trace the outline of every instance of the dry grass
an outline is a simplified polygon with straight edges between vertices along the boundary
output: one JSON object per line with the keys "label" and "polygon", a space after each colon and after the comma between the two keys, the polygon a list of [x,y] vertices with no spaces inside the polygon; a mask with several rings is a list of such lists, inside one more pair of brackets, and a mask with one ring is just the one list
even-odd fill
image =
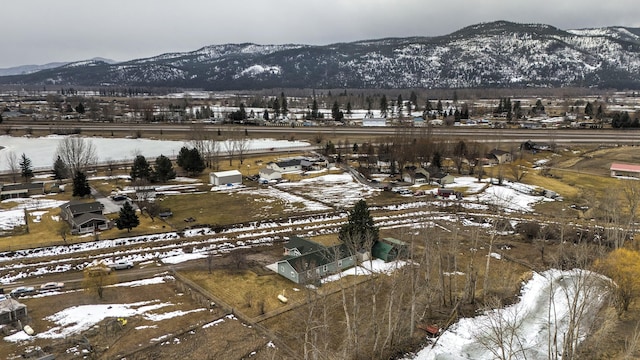
{"label": "dry grass", "polygon": [[249,270],[214,270],[212,274],[202,271],[183,272],[184,275],[222,299],[233,307],[250,317],[256,317],[262,314],[260,303],[264,303],[264,311],[268,312],[286,306],[277,299],[277,295],[284,293],[288,299],[288,303],[296,303],[304,300],[304,291],[300,291],[301,287],[277,274],[259,275]]}

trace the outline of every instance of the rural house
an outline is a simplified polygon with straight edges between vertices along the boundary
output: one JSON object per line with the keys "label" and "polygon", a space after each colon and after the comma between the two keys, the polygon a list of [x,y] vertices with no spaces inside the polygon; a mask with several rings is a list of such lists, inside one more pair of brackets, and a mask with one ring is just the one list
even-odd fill
{"label": "rural house", "polygon": [[492,149],[487,155],[488,158],[494,160],[497,164],[501,164],[508,163],[512,161],[512,156],[510,152],[505,151],[498,149]]}
{"label": "rural house", "polygon": [[90,232],[109,229],[109,220],[103,215],[104,205],[98,202],[85,203],[87,202],[70,201],[60,206],[62,219],[68,222],[71,228],[71,234],[77,234],[90,233]]}
{"label": "rural house", "polygon": [[279,180],[282,178],[282,174],[278,171],[268,168],[263,168],[259,170],[259,178],[262,179],[269,181],[275,180]]}
{"label": "rural house", "polygon": [[40,195],[44,194],[44,182],[37,182],[35,183],[28,183],[10,184],[0,185],[0,198],[3,200],[11,198],[23,198],[28,197],[34,195]]}
{"label": "rural house", "polygon": [[286,278],[296,283],[301,284],[311,283],[320,279],[325,276],[338,272],[355,265],[356,261],[356,256],[351,254],[344,244],[327,247],[323,245],[303,238],[293,237],[289,241],[285,246],[285,258],[277,263],[277,272]]}
{"label": "rural house", "polygon": [[271,162],[267,163],[266,167],[273,170],[283,173],[289,172],[300,171],[302,170],[302,159],[287,159],[289,160],[284,160],[276,162]]}
{"label": "rural house", "polygon": [[210,183],[216,186],[224,185],[229,184],[242,184],[242,174],[237,170],[231,170],[227,171],[215,172],[210,173]]}

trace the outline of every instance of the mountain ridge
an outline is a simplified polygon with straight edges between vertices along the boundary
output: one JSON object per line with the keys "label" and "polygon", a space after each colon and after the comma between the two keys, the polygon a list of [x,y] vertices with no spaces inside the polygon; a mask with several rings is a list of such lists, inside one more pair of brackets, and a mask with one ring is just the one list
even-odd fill
{"label": "mountain ridge", "polygon": [[97,60],[75,62],[29,74],[0,77],[0,83],[26,85],[139,86],[197,88],[209,90],[248,90],[270,88],[414,88],[515,87],[562,87],[569,86],[592,87],[640,88],[640,29],[617,26],[570,30],[563,30],[547,24],[520,24],[504,20],[467,26],[446,35],[375,39],[325,45],[283,44],[262,45],[251,43],[209,45],[193,51],[167,53],[156,56],[113,63]]}

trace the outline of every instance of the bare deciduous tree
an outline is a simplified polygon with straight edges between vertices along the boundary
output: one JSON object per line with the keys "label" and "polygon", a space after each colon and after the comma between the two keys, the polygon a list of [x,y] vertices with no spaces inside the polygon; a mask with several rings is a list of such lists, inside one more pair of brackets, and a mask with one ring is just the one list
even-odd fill
{"label": "bare deciduous tree", "polygon": [[11,174],[12,180],[14,183],[17,181],[17,177],[20,172],[19,160],[18,159],[17,155],[12,151],[11,151],[6,154],[6,160]]}
{"label": "bare deciduous tree", "polygon": [[80,171],[85,171],[89,166],[94,165],[97,160],[96,149],[91,141],[80,137],[66,137],[59,143],[55,154],[60,157],[70,171],[73,177]]}

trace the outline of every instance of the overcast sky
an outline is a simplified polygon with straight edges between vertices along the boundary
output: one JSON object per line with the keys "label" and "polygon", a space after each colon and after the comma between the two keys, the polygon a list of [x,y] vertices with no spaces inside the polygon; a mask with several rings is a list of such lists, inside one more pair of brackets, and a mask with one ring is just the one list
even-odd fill
{"label": "overcast sky", "polygon": [[2,47],[0,54],[0,68],[30,64],[41,64],[60,61],[74,61],[100,57],[121,61],[157,55],[168,52],[192,51],[207,45],[249,42],[264,44],[300,43],[317,45],[389,37],[444,35],[466,26],[482,22],[501,20],[528,23],[543,23],[566,29],[608,26],[640,27],[640,7],[637,0],[439,0],[178,0],[111,0],[107,1],[87,0],[2,0],[0,24]]}

